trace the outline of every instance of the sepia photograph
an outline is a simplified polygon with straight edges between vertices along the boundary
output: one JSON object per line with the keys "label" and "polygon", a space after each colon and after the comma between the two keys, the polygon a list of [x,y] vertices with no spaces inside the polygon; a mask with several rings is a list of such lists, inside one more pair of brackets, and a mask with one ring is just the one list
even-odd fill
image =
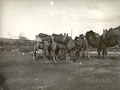
{"label": "sepia photograph", "polygon": [[0,90],[120,90],[120,0],[0,0]]}

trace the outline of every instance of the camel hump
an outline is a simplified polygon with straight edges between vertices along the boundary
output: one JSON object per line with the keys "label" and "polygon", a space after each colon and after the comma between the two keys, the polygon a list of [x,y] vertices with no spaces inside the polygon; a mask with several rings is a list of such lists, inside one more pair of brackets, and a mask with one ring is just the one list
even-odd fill
{"label": "camel hump", "polygon": [[43,33],[39,33],[38,36],[43,40],[41,41],[46,41],[51,42],[51,38],[50,35],[45,34]]}
{"label": "camel hump", "polygon": [[69,40],[69,38],[67,34],[65,35],[59,34],[61,35],[55,34],[51,35],[54,36],[54,41],[61,44],[67,44]]}

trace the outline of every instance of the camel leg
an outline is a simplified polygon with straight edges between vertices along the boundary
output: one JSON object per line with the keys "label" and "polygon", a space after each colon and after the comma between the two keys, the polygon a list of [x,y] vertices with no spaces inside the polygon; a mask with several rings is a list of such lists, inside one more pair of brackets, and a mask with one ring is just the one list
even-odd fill
{"label": "camel leg", "polygon": [[55,48],[55,57],[58,62],[59,60],[58,55],[59,51],[58,47],[56,50]]}
{"label": "camel leg", "polygon": [[83,57],[83,54],[86,61],[86,57],[87,55],[86,50],[83,49],[83,53],[82,55]]}
{"label": "camel leg", "polygon": [[60,60],[58,58],[58,55],[56,55],[56,60]]}
{"label": "camel leg", "polygon": [[120,49],[120,41],[118,41],[118,45]]}
{"label": "camel leg", "polygon": [[85,49],[84,53],[85,57],[84,55],[86,61],[87,57],[87,53]]}
{"label": "camel leg", "polygon": [[33,61],[36,61],[36,51],[34,51],[33,54]]}
{"label": "camel leg", "polygon": [[46,53],[47,49],[45,43],[43,45],[43,59],[46,64],[46,55],[47,51]]}
{"label": "camel leg", "polygon": [[105,56],[104,52],[104,48],[102,51],[102,57],[104,60],[104,54]]}
{"label": "camel leg", "polygon": [[105,50],[105,60],[107,57],[107,47]]}
{"label": "camel leg", "polygon": [[78,60],[79,58],[79,54],[80,52],[78,50],[74,50],[76,51],[73,51],[75,59]]}
{"label": "camel leg", "polygon": [[65,50],[61,50],[63,57],[63,58],[67,57],[65,55],[66,51]]}
{"label": "camel leg", "polygon": [[70,61],[70,51],[68,49],[66,52],[66,62]]}
{"label": "camel leg", "polygon": [[107,48],[104,48],[102,52],[103,59],[106,59],[107,57]]}
{"label": "camel leg", "polygon": [[48,53],[51,60],[52,53],[51,55],[51,48],[49,46],[48,51]]}
{"label": "camel leg", "polygon": [[103,59],[105,59],[107,55],[107,48],[105,44],[101,45],[103,46],[102,49],[102,55]]}
{"label": "camel leg", "polygon": [[46,56],[43,56],[45,64],[46,62],[47,64],[46,60]]}
{"label": "camel leg", "polygon": [[66,62],[70,61],[69,60],[69,53],[66,53]]}
{"label": "camel leg", "polygon": [[53,62],[56,63],[57,63],[56,58],[55,50],[52,51]]}
{"label": "camel leg", "polygon": [[57,63],[55,56],[53,56],[53,62],[56,63]]}
{"label": "camel leg", "polygon": [[81,59],[83,54],[83,50],[81,50],[80,53],[80,59]]}
{"label": "camel leg", "polygon": [[92,59],[91,58],[89,54],[87,49],[86,51],[86,57],[87,55],[88,59]]}
{"label": "camel leg", "polygon": [[91,57],[88,53],[87,55],[90,60],[91,58]]}
{"label": "camel leg", "polygon": [[101,58],[101,54],[102,48],[97,48],[98,56],[96,57]]}
{"label": "camel leg", "polygon": [[68,55],[68,61],[72,60],[71,59],[70,55]]}
{"label": "camel leg", "polygon": [[92,59],[91,58],[87,50],[84,51],[85,57],[85,61],[87,58],[88,56],[88,59]]}
{"label": "camel leg", "polygon": [[33,57],[33,60],[36,61],[36,52],[37,50],[34,45]]}
{"label": "camel leg", "polygon": [[47,63],[47,60],[46,62],[47,58],[46,53],[45,51],[43,57],[45,63]]}
{"label": "camel leg", "polygon": [[74,60],[72,61],[77,62],[75,61],[79,59],[79,53],[77,51],[73,51],[74,59]]}

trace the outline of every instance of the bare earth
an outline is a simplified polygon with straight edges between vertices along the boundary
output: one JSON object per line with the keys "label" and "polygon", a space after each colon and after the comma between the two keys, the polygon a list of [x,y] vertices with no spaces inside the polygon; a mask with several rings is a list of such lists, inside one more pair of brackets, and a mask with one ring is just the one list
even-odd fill
{"label": "bare earth", "polygon": [[[120,56],[120,54],[118,53],[109,53],[109,55],[107,59],[98,59],[95,57],[96,55],[95,53],[91,53],[92,57],[93,56],[91,60],[85,60],[83,59],[76,62],[70,62],[66,63],[65,60],[60,60],[58,64],[55,64],[51,61],[53,60],[47,60],[47,63],[46,63],[41,59],[37,61],[33,61],[32,58],[32,54],[24,54],[26,55],[7,53],[1,53],[0,51],[0,67],[1,71],[0,71],[6,78],[5,87],[6,87],[10,90],[120,90],[120,61],[118,57]],[[7,90],[7,89],[3,89],[6,90]]]}

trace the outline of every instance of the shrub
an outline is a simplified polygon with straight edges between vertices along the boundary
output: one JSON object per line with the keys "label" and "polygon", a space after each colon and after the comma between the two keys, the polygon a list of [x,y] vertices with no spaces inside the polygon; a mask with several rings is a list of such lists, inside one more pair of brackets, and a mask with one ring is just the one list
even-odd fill
{"label": "shrub", "polygon": [[32,46],[20,46],[19,49],[21,52],[31,52],[33,50]]}

